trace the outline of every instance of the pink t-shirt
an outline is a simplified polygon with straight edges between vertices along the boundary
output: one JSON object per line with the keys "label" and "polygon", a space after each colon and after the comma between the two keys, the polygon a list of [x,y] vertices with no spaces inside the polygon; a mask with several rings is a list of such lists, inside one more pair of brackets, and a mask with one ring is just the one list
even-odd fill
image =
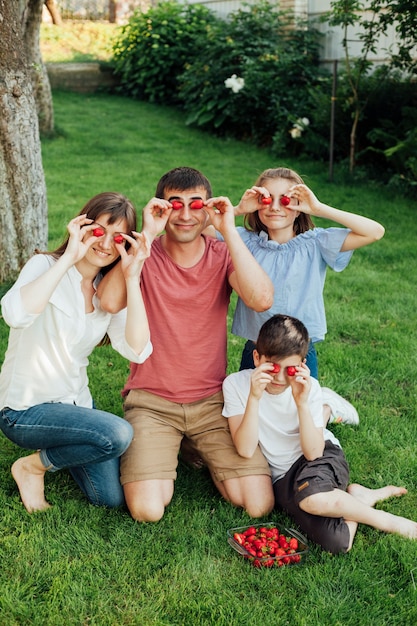
{"label": "pink t-shirt", "polygon": [[228,279],[234,268],[226,244],[207,236],[205,253],[198,263],[190,268],[184,268],[173,262],[163,249],[159,238],[153,242],[151,254],[144,264],[141,279],[141,287],[149,321],[153,353],[143,364],[130,363],[130,375],[124,388],[123,396],[131,389],[141,389],[177,403],[188,403],[197,401],[220,391],[226,374],[227,354],[227,315],[231,292]]}

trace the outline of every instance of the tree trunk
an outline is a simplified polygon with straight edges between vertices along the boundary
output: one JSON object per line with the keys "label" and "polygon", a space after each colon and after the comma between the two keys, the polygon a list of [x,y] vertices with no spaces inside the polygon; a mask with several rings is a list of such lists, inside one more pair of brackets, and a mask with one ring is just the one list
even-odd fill
{"label": "tree trunk", "polygon": [[22,21],[23,37],[33,89],[39,121],[39,129],[42,134],[51,134],[54,129],[54,122],[52,96],[49,79],[46,68],[43,62],[40,49],[40,26],[42,19],[42,13],[44,0],[27,0],[25,8],[22,15]]}
{"label": "tree trunk", "polygon": [[12,281],[24,263],[34,252],[36,248],[47,249],[47,201],[45,180],[43,171],[37,112],[24,44],[18,5],[14,1],[0,0],[0,39],[1,43],[0,58],[0,282]]}

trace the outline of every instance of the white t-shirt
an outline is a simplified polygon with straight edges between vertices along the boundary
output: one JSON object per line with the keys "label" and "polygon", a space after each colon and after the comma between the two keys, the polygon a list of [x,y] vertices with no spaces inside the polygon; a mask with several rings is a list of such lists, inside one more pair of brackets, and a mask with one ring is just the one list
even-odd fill
{"label": "white t-shirt", "polygon": [[21,287],[46,272],[51,265],[56,262],[52,256],[40,254],[29,259],[12,288],[3,296],[1,303],[4,320],[10,327],[9,342],[0,376],[0,408],[7,406],[15,410],[22,410],[44,402],[74,403],[88,408],[92,408],[92,398],[88,386],[87,368],[89,354],[108,332],[113,348],[128,360],[141,363],[152,353],[152,345],[150,341],[139,356],[127,343],[125,338],[126,308],[116,315],[112,315],[101,309],[98,298],[93,298],[94,312],[85,314],[85,303],[80,284],[82,277],[75,266],[71,267],[61,280],[52,294],[46,308],[39,314],[30,314],[24,309],[20,293]]}
{"label": "white t-shirt", "polygon": [[[271,468],[273,482],[282,477],[303,454],[300,443],[298,411],[289,386],[283,393],[275,395],[264,392],[259,403],[259,445]],[[223,382],[224,404],[223,414],[226,418],[244,414],[250,390],[250,380],[253,370],[244,370],[228,376]],[[309,399],[309,403],[314,423],[317,427],[322,428],[324,423],[323,412],[323,401],[321,388],[316,379],[311,378],[312,385]],[[340,447],[340,443],[330,431],[324,429],[324,439],[332,442]]]}

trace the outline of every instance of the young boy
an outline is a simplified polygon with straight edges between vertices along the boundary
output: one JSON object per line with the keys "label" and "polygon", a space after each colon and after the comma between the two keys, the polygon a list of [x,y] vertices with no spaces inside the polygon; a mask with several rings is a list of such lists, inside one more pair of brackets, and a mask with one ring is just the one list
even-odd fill
{"label": "young boy", "polygon": [[363,523],[385,532],[396,533],[412,539],[417,539],[417,522],[372,508],[378,501],[407,493],[406,488],[390,486],[372,490],[358,484],[349,484],[349,470],[347,461],[336,437],[323,426],[322,393],[319,383],[313,378],[304,362],[309,346],[308,331],[300,320],[286,315],[273,315],[261,328],[254,352],[255,369],[241,371],[228,376],[223,383],[225,406],[222,414],[227,418],[234,443],[239,454],[250,459],[259,444],[271,467],[276,507],[286,511],[309,538],[331,553],[347,552],[351,549],[358,524]]}

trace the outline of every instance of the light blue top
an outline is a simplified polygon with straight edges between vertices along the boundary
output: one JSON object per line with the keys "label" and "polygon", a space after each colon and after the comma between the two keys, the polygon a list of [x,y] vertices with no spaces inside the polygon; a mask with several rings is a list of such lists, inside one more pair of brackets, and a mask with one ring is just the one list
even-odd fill
{"label": "light blue top", "polygon": [[343,271],[350,261],[353,251],[340,252],[341,248],[351,229],[335,227],[311,229],[282,244],[269,240],[266,232],[257,233],[238,227],[239,234],[247,247],[261,266],[270,277],[274,285],[274,302],[271,308],[261,313],[249,309],[239,297],[232,325],[232,333],[255,342],[263,323],[273,315],[278,313],[294,316],[301,320],[307,328],[312,342],[324,340],[327,329],[323,295],[327,266],[338,272]]}

